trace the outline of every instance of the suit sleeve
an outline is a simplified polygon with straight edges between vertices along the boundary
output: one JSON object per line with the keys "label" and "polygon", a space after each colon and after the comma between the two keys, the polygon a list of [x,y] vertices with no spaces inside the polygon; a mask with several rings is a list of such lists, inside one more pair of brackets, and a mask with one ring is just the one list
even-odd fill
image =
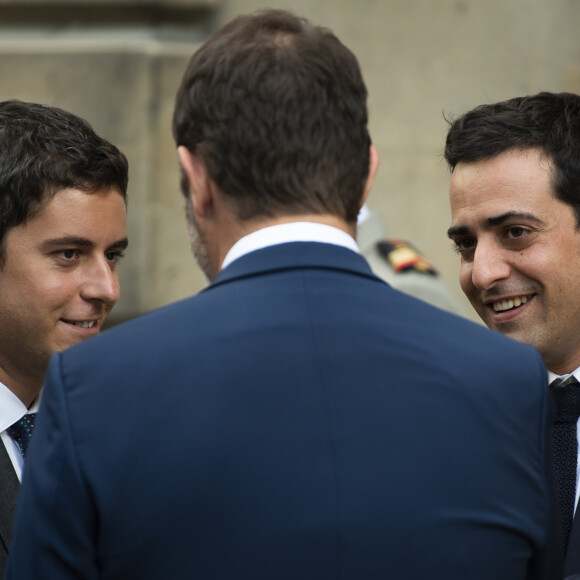
{"label": "suit sleeve", "polygon": [[546,531],[543,544],[538,546],[528,567],[526,580],[556,580],[563,577],[563,556],[560,520],[554,479],[552,446],[553,400],[549,393],[549,388],[547,382],[547,374],[542,362],[539,373],[545,386],[544,391],[541,395],[543,399],[542,412],[540,419],[540,432],[544,435],[539,441],[540,457],[540,471],[539,475],[545,486],[546,508]]}
{"label": "suit sleeve", "polygon": [[63,383],[62,355],[56,354],[50,362],[35,431],[28,451],[21,489],[19,494],[13,539],[5,579],[12,580],[57,578],[61,580],[75,579],[92,580],[98,578],[95,550],[97,534],[97,523],[93,503],[84,481],[76,456],[74,434],[71,429],[66,390]]}

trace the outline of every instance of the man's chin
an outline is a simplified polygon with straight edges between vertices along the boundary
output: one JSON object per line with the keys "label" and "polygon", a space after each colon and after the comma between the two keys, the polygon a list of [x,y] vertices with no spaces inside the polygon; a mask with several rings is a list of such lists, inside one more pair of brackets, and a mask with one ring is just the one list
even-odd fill
{"label": "man's chin", "polygon": [[98,324],[96,324],[90,328],[86,328],[70,324],[66,324],[66,327],[62,329],[61,335],[53,344],[53,352],[59,352],[65,350],[75,345],[99,334],[100,328]]}
{"label": "man's chin", "polygon": [[524,328],[522,324],[520,324],[516,321],[511,321],[500,324],[489,324],[488,327],[493,330],[498,332],[511,339],[524,344],[528,344],[539,350],[538,346],[537,333],[531,331],[529,327]]}

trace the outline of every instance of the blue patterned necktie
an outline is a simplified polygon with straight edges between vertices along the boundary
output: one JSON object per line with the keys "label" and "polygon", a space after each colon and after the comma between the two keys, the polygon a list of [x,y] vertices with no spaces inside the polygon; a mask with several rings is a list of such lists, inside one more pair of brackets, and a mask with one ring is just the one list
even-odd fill
{"label": "blue patterned necktie", "polygon": [[29,442],[32,435],[36,413],[31,413],[23,416],[22,418],[7,429],[8,433],[16,442],[24,459],[25,458]]}
{"label": "blue patterned necktie", "polygon": [[556,411],[552,434],[556,487],[559,499],[562,525],[562,537],[564,544],[564,553],[566,553],[572,526],[576,491],[577,459],[578,454],[577,435],[577,422],[580,415],[580,383],[572,376],[565,380],[557,379],[550,386],[555,403]]}

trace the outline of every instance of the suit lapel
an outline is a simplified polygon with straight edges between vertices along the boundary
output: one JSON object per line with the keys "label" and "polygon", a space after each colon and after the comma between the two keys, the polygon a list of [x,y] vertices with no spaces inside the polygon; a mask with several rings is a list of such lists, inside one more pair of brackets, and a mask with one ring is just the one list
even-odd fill
{"label": "suit lapel", "polygon": [[0,441],[0,549],[7,552],[12,538],[12,529],[19,486],[19,482],[13,466],[9,456],[2,441]]}

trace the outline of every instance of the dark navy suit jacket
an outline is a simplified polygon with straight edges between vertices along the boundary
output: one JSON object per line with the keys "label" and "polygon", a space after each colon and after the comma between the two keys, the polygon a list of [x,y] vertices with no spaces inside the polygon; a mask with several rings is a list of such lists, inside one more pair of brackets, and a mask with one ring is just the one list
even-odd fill
{"label": "dark navy suit jacket", "polygon": [[550,495],[546,441],[549,409],[546,371],[537,351],[395,291],[373,275],[363,258],[348,249],[321,243],[288,243],[256,251],[234,262],[200,295],[153,312],[53,357],[19,500],[8,578],[12,580],[100,578],[109,580],[248,579],[256,580],[387,579],[501,580],[558,578],[560,571],[549,550]]}

